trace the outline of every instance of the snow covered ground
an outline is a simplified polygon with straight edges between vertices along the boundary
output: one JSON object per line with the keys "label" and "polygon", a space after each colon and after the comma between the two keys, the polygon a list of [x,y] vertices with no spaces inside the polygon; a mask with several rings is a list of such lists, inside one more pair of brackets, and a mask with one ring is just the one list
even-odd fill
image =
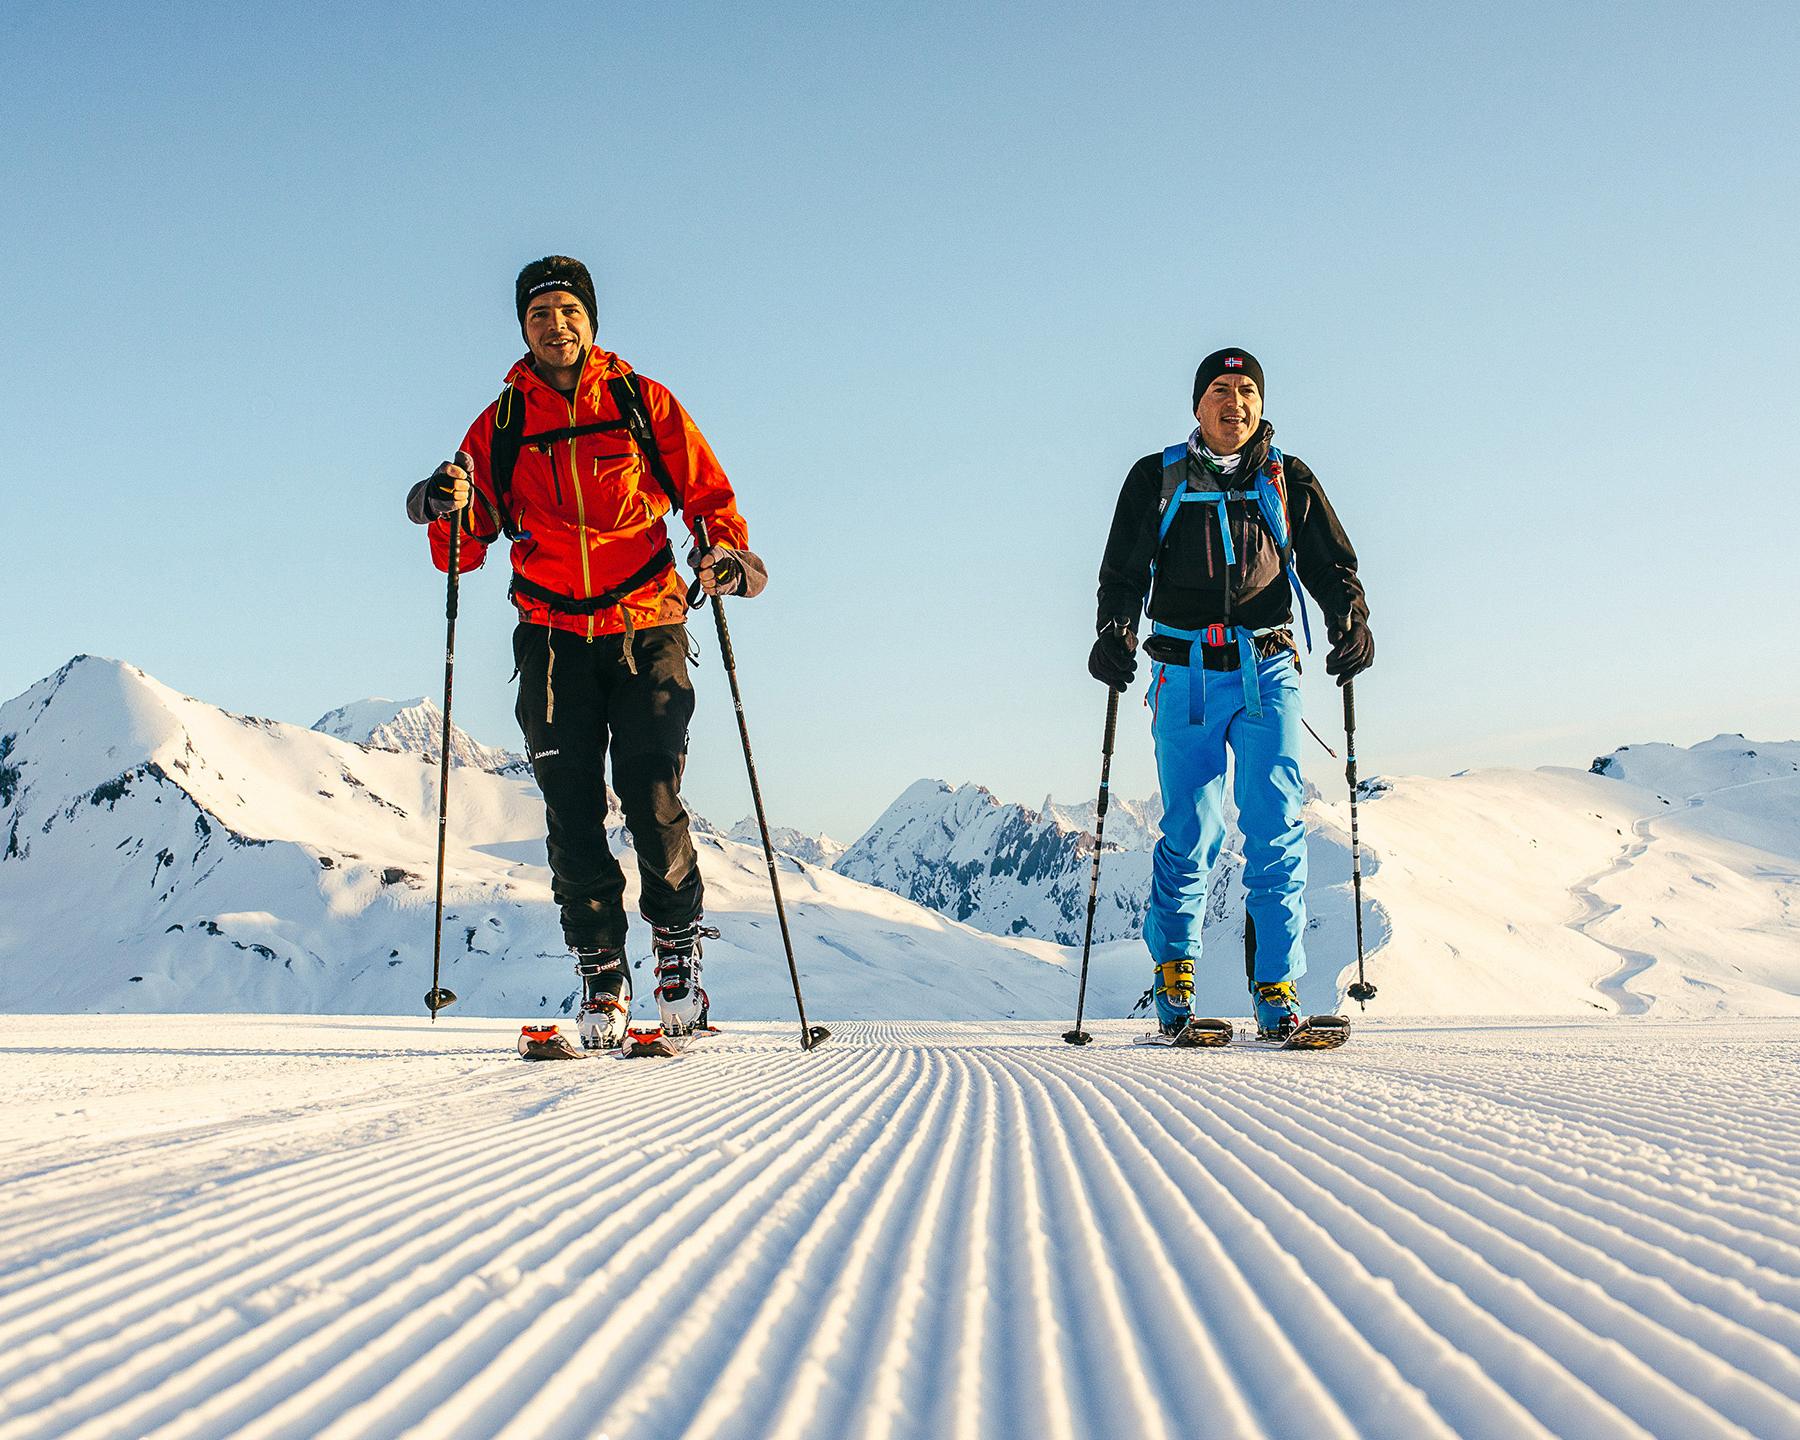
{"label": "snow covered ground", "polygon": [[818,1053],[801,1053],[791,1024],[745,1024],[681,1060],[526,1066],[509,1055],[513,1025],[452,1015],[441,1018],[0,1017],[0,1440],[34,1437],[691,1437],[1660,1436],[1800,1437],[1800,1021],[1368,1022],[1336,1053],[1150,1051],[1125,1043],[1142,1025],[1105,1021],[1085,1051],[1060,1044],[1057,1024],[848,1024]]}

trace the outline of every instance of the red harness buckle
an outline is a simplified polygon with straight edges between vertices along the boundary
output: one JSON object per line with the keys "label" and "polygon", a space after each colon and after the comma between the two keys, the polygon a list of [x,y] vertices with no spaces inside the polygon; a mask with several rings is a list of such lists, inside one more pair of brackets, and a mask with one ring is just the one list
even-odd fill
{"label": "red harness buckle", "polygon": [[1203,634],[1203,644],[1209,647],[1224,647],[1227,642],[1226,626],[1215,623],[1207,627]]}

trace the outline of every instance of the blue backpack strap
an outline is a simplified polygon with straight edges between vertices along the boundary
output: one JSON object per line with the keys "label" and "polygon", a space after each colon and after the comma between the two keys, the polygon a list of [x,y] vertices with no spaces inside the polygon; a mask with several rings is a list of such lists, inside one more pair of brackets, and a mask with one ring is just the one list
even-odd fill
{"label": "blue backpack strap", "polygon": [[[1293,563],[1291,539],[1284,499],[1270,478],[1268,464],[1256,479],[1254,491],[1190,490],[1187,483],[1189,451],[1185,443],[1167,447],[1163,452],[1162,506],[1157,549],[1160,554],[1181,504],[1193,502],[1214,504],[1226,565],[1237,563],[1226,502],[1254,497],[1282,556],[1283,565],[1297,601],[1307,652],[1313,649],[1306,598]],[[1284,464],[1281,452],[1271,446],[1268,459],[1276,466]]]}
{"label": "blue backpack strap", "polygon": [[1236,557],[1227,507],[1227,494],[1223,492],[1215,492],[1216,515],[1223,549],[1224,562],[1228,568],[1236,564]]}
{"label": "blue backpack strap", "polygon": [[1257,482],[1257,499],[1264,518],[1279,548],[1287,578],[1294,594],[1301,622],[1307,652],[1311,653],[1313,647],[1306,594],[1299,580],[1293,557],[1293,540],[1283,491],[1277,490],[1270,473],[1271,469],[1284,467],[1284,458],[1279,450],[1271,447],[1267,463]]}
{"label": "blue backpack strap", "polygon": [[1164,448],[1163,455],[1160,524],[1157,546],[1159,553],[1177,513],[1179,505],[1186,497],[1186,483],[1188,451],[1186,443]]}
{"label": "blue backpack strap", "polygon": [[1277,490],[1270,473],[1271,467],[1280,468],[1283,458],[1278,450],[1271,448],[1267,464],[1257,477],[1255,490],[1257,501],[1265,522],[1272,534],[1279,549],[1286,555],[1290,548],[1291,542],[1285,504],[1281,492]]}

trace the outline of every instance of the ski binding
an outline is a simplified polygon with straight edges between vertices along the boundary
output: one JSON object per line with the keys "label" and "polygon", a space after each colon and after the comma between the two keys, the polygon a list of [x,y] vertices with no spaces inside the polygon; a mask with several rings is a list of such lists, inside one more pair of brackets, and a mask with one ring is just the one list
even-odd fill
{"label": "ski binding", "polygon": [[627,1029],[619,1051],[625,1058],[676,1057],[684,1052],[687,1037],[668,1032],[660,1025],[641,1027],[634,1026]]}
{"label": "ski binding", "polygon": [[520,1056],[527,1060],[578,1060],[587,1058],[587,1052],[578,1048],[562,1033],[556,1023],[541,1023],[527,1022],[522,1027],[517,1043]]}
{"label": "ski binding", "polygon": [[1204,1017],[1193,1017],[1175,1035],[1166,1035],[1160,1029],[1151,1033],[1137,1043],[1182,1048],[1219,1048],[1230,1044],[1234,1035],[1233,1025],[1227,1020]]}
{"label": "ski binding", "polygon": [[716,1025],[703,1021],[686,1030],[671,1030],[661,1025],[628,1028],[619,1052],[626,1058],[672,1057],[684,1054],[694,1041],[718,1035],[722,1030]]}
{"label": "ski binding", "polygon": [[1281,1048],[1293,1050],[1329,1050],[1343,1045],[1350,1036],[1350,1023],[1347,1018],[1339,1015],[1320,1014],[1305,1017],[1284,1037],[1270,1037],[1278,1040]]}
{"label": "ski binding", "polygon": [[1178,1048],[1217,1048],[1229,1045],[1234,1036],[1234,1029],[1230,1021],[1215,1018],[1193,1017],[1176,1037],[1175,1044]]}

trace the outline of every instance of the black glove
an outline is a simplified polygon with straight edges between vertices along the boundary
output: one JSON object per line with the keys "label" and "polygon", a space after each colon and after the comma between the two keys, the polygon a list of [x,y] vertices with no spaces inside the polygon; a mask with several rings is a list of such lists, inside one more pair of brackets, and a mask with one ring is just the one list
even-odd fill
{"label": "black glove", "polygon": [[724,545],[712,545],[703,550],[696,546],[690,553],[688,559],[696,574],[696,583],[701,591],[714,596],[733,595],[754,598],[766,587],[768,576],[766,566],[760,557],[745,549]]}
{"label": "black glove", "polygon": [[1338,686],[1342,686],[1373,664],[1374,646],[1372,635],[1366,623],[1354,618],[1345,626],[1332,626],[1330,634],[1333,645],[1326,658],[1325,667],[1328,674],[1337,677]]}
{"label": "black glove", "polygon": [[1088,667],[1091,675],[1114,690],[1122,692],[1128,689],[1134,680],[1137,667],[1137,640],[1131,621],[1124,619],[1116,619],[1102,626],[1089,656]]}
{"label": "black glove", "polygon": [[716,596],[737,594],[743,589],[745,575],[744,568],[730,547],[713,545],[689,558],[706,593]]}
{"label": "black glove", "polygon": [[[455,498],[457,479],[440,470],[427,479],[423,496],[423,502],[430,516],[434,519],[450,515],[458,509]],[[465,476],[462,483],[467,484]]]}

